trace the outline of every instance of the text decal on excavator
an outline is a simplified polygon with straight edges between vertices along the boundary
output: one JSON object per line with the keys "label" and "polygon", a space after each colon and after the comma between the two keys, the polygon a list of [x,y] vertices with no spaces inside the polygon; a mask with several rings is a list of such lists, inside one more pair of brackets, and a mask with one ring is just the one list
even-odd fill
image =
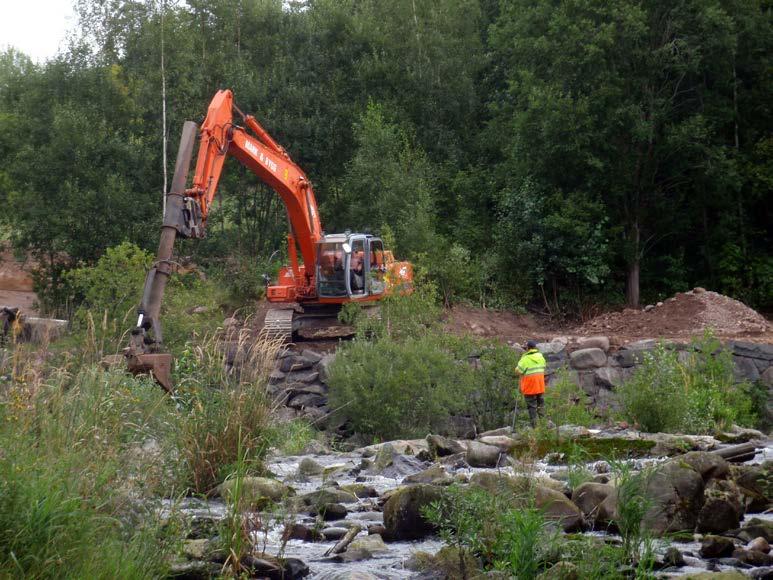
{"label": "text decal on excavator", "polygon": [[245,148],[258,158],[260,161],[262,163],[274,173],[277,171],[277,163],[264,154],[258,150],[257,146],[248,139],[245,142]]}

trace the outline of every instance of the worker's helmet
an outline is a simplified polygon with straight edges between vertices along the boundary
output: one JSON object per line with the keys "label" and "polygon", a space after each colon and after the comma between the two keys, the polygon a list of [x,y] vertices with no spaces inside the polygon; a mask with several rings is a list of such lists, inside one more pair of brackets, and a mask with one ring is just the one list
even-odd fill
{"label": "worker's helmet", "polygon": [[527,348],[529,349],[533,349],[537,348],[537,342],[534,340],[528,340],[526,344]]}

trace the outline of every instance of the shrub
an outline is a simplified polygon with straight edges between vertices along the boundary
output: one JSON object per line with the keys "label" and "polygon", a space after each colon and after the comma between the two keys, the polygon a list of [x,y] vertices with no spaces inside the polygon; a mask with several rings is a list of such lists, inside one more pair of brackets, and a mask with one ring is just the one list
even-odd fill
{"label": "shrub", "polygon": [[455,361],[451,354],[439,347],[437,338],[430,335],[420,338],[410,338],[400,343],[387,338],[374,342],[359,340],[353,342],[339,352],[330,370],[330,404],[348,418],[356,432],[387,440],[404,436],[422,436],[442,428],[450,414],[463,408],[462,388],[465,375],[472,371],[466,363]]}
{"label": "shrub", "polygon": [[344,308],[341,317],[344,322],[355,325],[358,337],[375,339],[386,337],[396,340],[421,337],[437,327],[441,316],[441,308],[438,302],[436,287],[419,272],[414,281],[413,293],[404,295],[394,294],[386,297],[380,301],[379,316],[366,316],[361,309],[354,307]]}
{"label": "shrub", "polygon": [[85,266],[67,272],[66,277],[74,290],[76,303],[80,303],[83,310],[90,310],[101,314],[105,312],[110,320],[124,320],[127,313],[133,314],[141,298],[144,278],[153,261],[152,255],[127,241],[117,246],[108,249],[93,267]]}
{"label": "shrub", "polygon": [[514,369],[517,365],[518,356],[514,350],[506,346],[498,344],[484,344],[471,340],[455,340],[448,338],[447,342],[454,353],[457,359],[469,360],[471,355],[478,355],[480,364],[472,373],[468,373],[464,376],[468,381],[465,387],[466,406],[480,431],[498,428],[508,423],[516,403],[516,397],[520,399]]}
{"label": "shrub", "polygon": [[693,342],[691,349],[681,361],[677,352],[658,344],[653,353],[646,353],[643,362],[630,380],[620,388],[621,399],[626,417],[640,425],[643,430],[651,432],[665,431],[695,433],[707,433],[727,428],[734,423],[749,425],[754,423],[752,388],[748,383],[736,383],[734,379],[732,354],[721,347],[720,343],[708,332],[702,339]]}
{"label": "shrub", "polygon": [[545,397],[546,413],[556,425],[573,424],[573,425],[590,426],[597,420],[589,410],[590,400],[584,390],[571,379],[566,369],[560,369],[556,380],[546,389]]}
{"label": "shrub", "polygon": [[[79,306],[74,314],[75,342],[85,342],[86,348],[81,357],[87,361],[99,360],[106,354],[114,354],[126,345],[129,330],[136,322],[136,310],[141,300],[145,277],[153,262],[151,255],[133,244],[125,243],[107,250],[94,266],[84,266],[67,272],[66,278],[73,291],[73,299]],[[214,331],[221,319],[219,305],[222,301],[223,291],[211,281],[200,278],[195,272],[182,275],[173,274],[168,282],[160,314],[165,348],[177,353],[196,335],[203,336]],[[193,313],[194,307],[202,307],[200,313]]]}

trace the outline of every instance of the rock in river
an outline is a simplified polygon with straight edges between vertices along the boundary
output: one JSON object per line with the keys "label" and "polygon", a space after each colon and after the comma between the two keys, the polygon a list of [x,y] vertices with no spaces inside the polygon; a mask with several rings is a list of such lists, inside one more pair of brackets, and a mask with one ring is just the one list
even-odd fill
{"label": "rock in river", "polygon": [[430,485],[414,485],[397,490],[390,497],[384,506],[384,523],[386,530],[386,539],[393,540],[417,539],[432,534],[435,530],[435,526],[428,521],[422,513],[421,509],[441,498],[441,489]]}

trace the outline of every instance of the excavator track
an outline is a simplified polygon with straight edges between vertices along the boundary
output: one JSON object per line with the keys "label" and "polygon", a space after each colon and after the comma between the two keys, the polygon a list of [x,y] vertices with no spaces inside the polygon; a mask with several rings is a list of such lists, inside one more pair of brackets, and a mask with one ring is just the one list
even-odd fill
{"label": "excavator track", "polygon": [[276,309],[270,309],[266,312],[264,324],[261,330],[261,336],[271,340],[281,340],[285,342],[292,342],[294,309]]}

